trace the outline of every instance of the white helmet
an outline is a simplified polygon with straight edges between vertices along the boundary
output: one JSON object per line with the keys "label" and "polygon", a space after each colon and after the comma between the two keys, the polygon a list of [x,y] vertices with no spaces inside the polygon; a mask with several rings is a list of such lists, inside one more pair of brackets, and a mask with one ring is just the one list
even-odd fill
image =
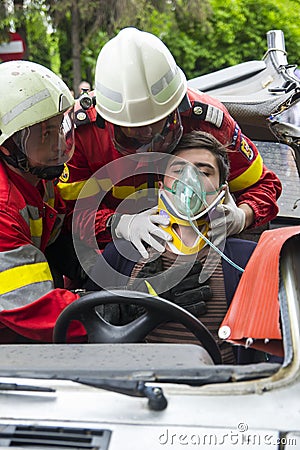
{"label": "white helmet", "polygon": [[187,86],[186,78],[183,72],[177,65],[171,53],[162,41],[154,35],[129,26],[120,31],[118,35],[105,44],[99,54],[96,67],[95,81],[96,109],[103,118],[112,124],[127,127],[142,127],[164,119],[177,108],[186,94]]}
{"label": "white helmet", "polygon": [[15,133],[26,128],[62,113],[74,105],[74,99],[66,84],[56,75],[48,69],[38,64],[23,60],[0,63],[0,70],[0,145]]}

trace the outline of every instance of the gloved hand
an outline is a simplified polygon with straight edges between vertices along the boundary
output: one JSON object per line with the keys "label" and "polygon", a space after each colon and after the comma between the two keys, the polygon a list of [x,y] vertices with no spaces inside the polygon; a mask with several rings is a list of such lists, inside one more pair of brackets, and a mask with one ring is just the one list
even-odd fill
{"label": "gloved hand", "polygon": [[[109,304],[105,305],[100,305],[96,307],[96,310],[99,315],[106,321],[114,325],[121,325],[122,305],[118,304]],[[84,289],[76,289],[70,291],[76,294],[81,298],[95,291],[88,291]]]}
{"label": "gloved hand", "polygon": [[[181,264],[166,270],[162,270],[162,261],[158,257],[156,260],[146,263],[131,286],[130,289],[148,293],[153,293],[178,305],[186,309],[196,316],[205,314],[206,310],[206,302],[213,297],[210,286],[199,283],[199,274],[202,269],[202,264],[197,260],[189,270],[188,263]],[[153,278],[148,278],[156,275],[160,276]]]}
{"label": "gloved hand", "polygon": [[158,208],[153,208],[140,213],[132,215],[126,214],[122,215],[113,231],[116,237],[130,241],[137,249],[144,258],[148,258],[149,255],[144,244],[145,242],[159,252],[163,252],[166,248],[152,236],[155,236],[163,241],[172,241],[172,236],[157,225],[168,225],[169,221],[167,217],[156,214]]}
{"label": "gloved hand", "polygon": [[237,206],[233,198],[228,189],[227,188],[224,199],[224,202],[216,207],[214,212],[210,215],[210,229],[208,233],[209,239],[217,246],[229,236],[240,233],[245,228],[246,215],[244,211]]}

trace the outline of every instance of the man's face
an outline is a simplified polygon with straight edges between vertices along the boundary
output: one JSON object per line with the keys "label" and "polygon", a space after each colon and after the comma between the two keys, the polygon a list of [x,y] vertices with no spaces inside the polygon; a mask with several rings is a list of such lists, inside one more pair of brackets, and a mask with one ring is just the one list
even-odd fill
{"label": "man's face", "polygon": [[161,120],[148,125],[135,127],[126,127],[115,125],[108,131],[113,132],[112,139],[119,152],[126,155],[130,154],[152,152],[170,153],[175,147],[181,138],[183,130],[179,112],[176,110],[165,118]]}
{"label": "man's face", "polygon": [[[220,184],[220,175],[218,165],[215,156],[208,150],[194,148],[196,149],[190,149],[178,151],[169,161],[166,169],[163,183],[167,188],[171,189],[175,180],[178,180],[183,169],[188,163],[193,164],[196,169],[201,173],[201,179],[203,183],[203,189],[207,192],[206,197],[207,204],[210,205],[217,196],[218,192],[210,194],[210,192],[218,191]],[[188,180],[186,180],[186,184],[188,185]]]}
{"label": "man's face", "polygon": [[18,142],[16,142],[20,149],[26,154],[31,167],[36,167],[55,166],[60,165],[68,161],[72,155],[74,150],[72,126],[71,122],[67,123],[71,119],[66,118],[67,122],[63,122],[63,114],[59,115],[25,129],[18,133]]}
{"label": "man's face", "polygon": [[85,81],[84,81],[80,83],[79,86],[79,91],[80,93],[83,89],[89,91],[91,90],[91,88],[90,83],[89,83]]}
{"label": "man's face", "polygon": [[150,125],[138,127],[120,127],[123,133],[126,137],[135,139],[141,143],[144,144],[151,142],[153,138],[156,134],[160,134],[163,130],[166,123],[166,119],[161,120]]}

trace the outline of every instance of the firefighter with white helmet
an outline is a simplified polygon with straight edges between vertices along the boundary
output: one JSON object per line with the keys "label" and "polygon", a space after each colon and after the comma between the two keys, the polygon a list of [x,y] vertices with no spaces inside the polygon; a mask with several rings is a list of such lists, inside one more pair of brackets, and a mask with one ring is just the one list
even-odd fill
{"label": "firefighter with white helmet", "polygon": [[[99,195],[101,199],[105,188],[105,198],[94,215],[96,239],[101,250],[114,236],[131,241],[145,258],[149,255],[145,247],[149,245],[162,252],[164,247],[156,238],[168,241],[171,236],[160,228],[162,218],[144,202],[144,211],[139,210],[134,213],[123,209],[120,215],[117,210],[118,205],[134,191],[141,197],[140,192],[146,186],[157,186],[150,175],[138,176],[136,169],[125,164],[124,155],[140,155],[140,165],[146,152],[171,153],[183,135],[193,130],[200,130],[212,134],[223,144],[227,146],[230,163],[229,187],[236,197],[236,205],[229,193],[229,204],[223,203],[228,235],[236,234],[248,227],[261,226],[275,217],[278,211],[277,199],[281,192],[281,184],[277,176],[264,165],[262,158],[253,142],[243,134],[239,126],[219,101],[199,91],[187,88],[186,77],[163,42],[152,34],[129,27],[120,31],[118,35],[105,44],[98,56],[95,77],[95,94],[90,109],[82,109],[79,101],[75,108],[76,134],[76,148],[67,170],[60,179],[59,188],[68,205],[70,226],[75,203],[79,193],[89,178],[99,171],[91,196]],[[86,211],[74,215],[73,230],[83,239],[91,239]],[[114,160],[114,173],[119,173],[118,183],[101,170]],[[106,183],[104,188],[103,177]]]}
{"label": "firefighter with white helmet", "polygon": [[[41,65],[27,61],[11,61],[0,64],[0,94],[1,98],[0,111],[0,276],[1,280],[0,299],[0,342],[25,342],[29,339],[36,341],[51,342],[54,325],[58,316],[65,306],[77,299],[78,295],[64,289],[55,289],[54,280],[45,253],[48,246],[55,241],[60,232],[65,210],[65,206],[57,190],[54,179],[62,173],[64,165],[69,159],[74,151],[73,124],[69,116],[65,116],[66,111],[72,111],[74,100],[67,86],[57,75]],[[84,339],[86,333],[82,326],[78,326],[70,332],[73,337]]]}
{"label": "firefighter with white helmet", "polygon": [[[125,28],[113,39],[105,45],[100,53],[97,61],[95,79],[96,109],[99,114],[105,121],[114,124],[112,138],[117,149],[123,154],[148,151],[155,152],[171,152],[178,142],[183,131],[178,108],[186,94],[187,84],[185,75],[177,65],[174,59],[161,40],[149,33],[141,32],[134,28]],[[117,67],[107,66],[108,57],[113,63],[117,63]],[[122,68],[121,78],[118,66]]]}

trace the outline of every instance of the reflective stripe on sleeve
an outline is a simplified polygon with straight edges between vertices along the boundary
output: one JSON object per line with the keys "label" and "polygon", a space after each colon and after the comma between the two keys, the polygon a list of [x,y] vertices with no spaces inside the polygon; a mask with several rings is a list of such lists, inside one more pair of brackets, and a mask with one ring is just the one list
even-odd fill
{"label": "reflective stripe on sleeve", "polygon": [[28,304],[36,300],[50,291],[53,287],[53,280],[49,266],[42,252],[32,245],[28,245],[9,251],[0,253],[0,310],[4,309],[8,310],[17,308]]}
{"label": "reflective stripe on sleeve", "polygon": [[16,267],[6,270],[0,274],[0,295],[7,293],[20,288],[26,285],[39,282],[48,281],[52,279],[51,271],[47,262],[38,263]]}
{"label": "reflective stripe on sleeve", "polygon": [[[143,184],[137,187],[131,186],[113,186],[112,191],[114,198],[121,199],[127,199],[132,196],[132,199],[135,200],[136,198],[140,198],[148,196],[148,188],[147,183],[143,183]],[[156,182],[154,186],[156,190],[158,187],[158,183]]]}
{"label": "reflective stripe on sleeve", "polygon": [[260,178],[262,174],[263,170],[263,159],[259,153],[256,158],[248,169],[240,175],[229,182],[229,187],[231,192],[239,191],[247,188],[251,186],[257,182]]}
{"label": "reflective stripe on sleeve", "polygon": [[[97,194],[102,191],[108,192],[108,191],[112,190],[112,194],[114,198],[122,200],[127,199],[131,196],[138,192],[140,198],[148,195],[147,188],[147,183],[144,183],[137,187],[134,186],[124,185],[113,186],[111,180],[107,178],[107,179],[96,180],[95,178],[88,179],[90,180],[71,183],[63,183],[59,182],[57,186],[64,200],[71,200],[84,199],[92,196]],[[156,181],[155,186],[157,190],[158,184]]]}
{"label": "reflective stripe on sleeve", "polygon": [[91,178],[87,181],[82,181],[70,183],[66,183],[60,182],[56,185],[59,190],[63,200],[77,200],[78,197],[83,198],[87,198],[91,196],[96,195],[100,192],[100,189],[97,181],[95,178]]}

